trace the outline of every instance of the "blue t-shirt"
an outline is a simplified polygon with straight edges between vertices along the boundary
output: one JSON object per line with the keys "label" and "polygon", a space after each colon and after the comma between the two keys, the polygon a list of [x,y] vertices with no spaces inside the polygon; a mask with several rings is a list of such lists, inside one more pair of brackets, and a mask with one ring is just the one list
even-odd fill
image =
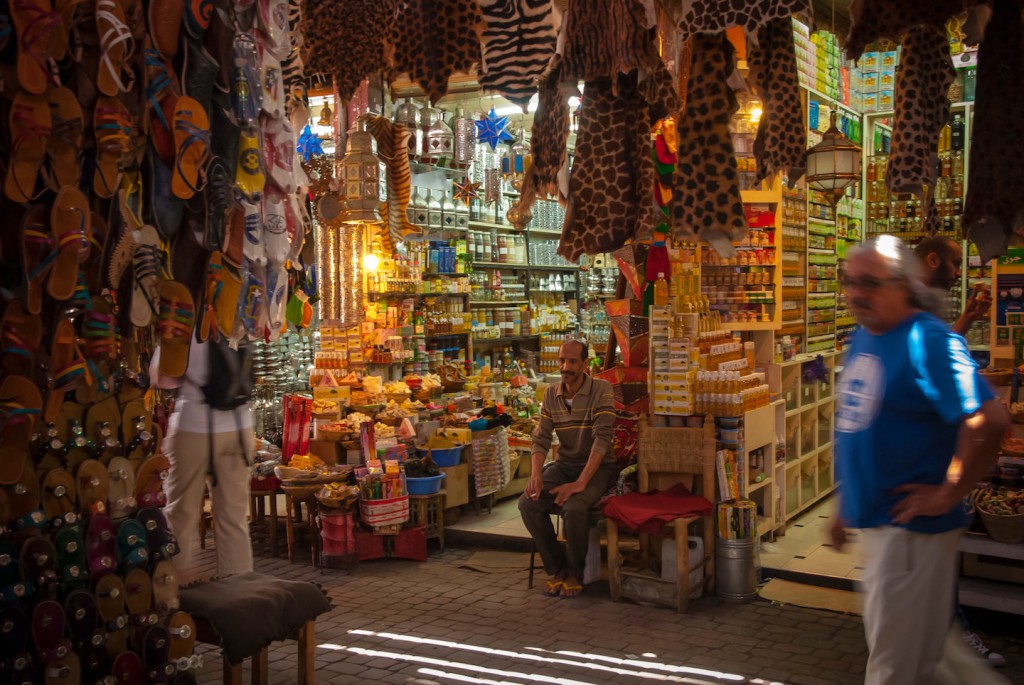
{"label": "blue t-shirt", "polygon": [[[892,491],[901,484],[942,484],[954,453],[960,422],[994,397],[993,391],[980,375],[963,338],[953,333],[944,322],[922,311],[881,336],[859,329],[853,334],[844,369],[840,377],[836,421],[837,472],[840,482],[842,516],[848,525],[859,529],[892,525],[890,510],[904,496]],[[914,518],[905,528],[918,533],[940,533],[966,525],[965,509],[959,505],[945,515]]]}

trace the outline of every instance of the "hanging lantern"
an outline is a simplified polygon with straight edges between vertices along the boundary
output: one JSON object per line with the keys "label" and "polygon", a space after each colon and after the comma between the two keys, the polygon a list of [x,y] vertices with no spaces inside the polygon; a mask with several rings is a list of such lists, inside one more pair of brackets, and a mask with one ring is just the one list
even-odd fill
{"label": "hanging lantern", "polygon": [[476,128],[472,119],[466,117],[460,106],[456,111],[452,127],[454,132],[454,160],[453,165],[459,168],[468,168],[474,160],[476,137]]}
{"label": "hanging lantern", "polygon": [[373,150],[374,141],[370,133],[362,129],[362,124],[357,128],[350,129],[347,136],[346,153],[340,164],[339,175],[343,182],[345,206],[345,215],[343,220],[347,223],[380,221],[378,210],[380,204],[379,185],[380,162]]}
{"label": "hanging lantern", "polygon": [[454,156],[455,135],[444,119],[444,112],[439,112],[437,118],[427,131],[425,145],[427,152],[425,156],[425,161],[442,166],[449,166]]}
{"label": "hanging lantern", "polygon": [[403,125],[411,134],[408,140],[409,154],[411,160],[417,159],[419,152],[417,145],[418,117],[419,108],[415,105],[411,99],[408,99],[396,109],[394,120],[395,122]]}
{"label": "hanging lantern", "polygon": [[808,188],[823,193],[834,206],[844,194],[845,190],[861,180],[861,149],[840,132],[836,124],[836,110],[830,113],[830,127],[823,135],[823,140],[807,152],[807,172],[806,177]]}

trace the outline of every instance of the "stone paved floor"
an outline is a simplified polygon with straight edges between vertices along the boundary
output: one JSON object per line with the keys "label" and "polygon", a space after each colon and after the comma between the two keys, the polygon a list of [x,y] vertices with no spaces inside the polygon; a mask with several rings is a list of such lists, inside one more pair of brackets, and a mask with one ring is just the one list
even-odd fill
{"label": "stone paved floor", "polygon": [[[747,604],[724,603],[714,598],[698,599],[684,616],[669,610],[610,601],[605,587],[575,600],[550,599],[526,587],[526,571],[485,574],[458,567],[471,551],[448,549],[423,563],[396,560],[365,562],[352,572],[319,569],[258,555],[255,570],[277,576],[315,581],[327,590],[336,607],[317,622],[316,681],[322,684],[400,683],[410,685],[470,683],[538,683],[556,685],[655,683],[861,683],[866,652],[860,618],[825,611],[773,605],[760,600]],[[1024,629],[1020,623],[996,616],[976,626],[992,647],[1006,656],[1010,665],[1001,671],[1014,682],[1024,683]],[[294,642],[274,644],[270,653],[270,683],[295,683],[296,656]],[[221,660],[216,649],[203,645],[197,650],[206,660],[199,679],[203,684],[220,682]],[[991,625],[996,632],[980,630]]]}

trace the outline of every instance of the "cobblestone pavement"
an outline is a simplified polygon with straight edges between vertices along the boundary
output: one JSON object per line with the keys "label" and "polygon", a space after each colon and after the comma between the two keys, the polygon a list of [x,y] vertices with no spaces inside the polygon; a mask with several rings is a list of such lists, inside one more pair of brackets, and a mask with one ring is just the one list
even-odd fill
{"label": "cobblestone pavement", "polygon": [[[255,570],[272,575],[318,582],[328,592],[336,607],[316,623],[317,684],[400,683],[410,685],[446,684],[537,683],[556,685],[655,683],[782,683],[798,685],[862,682],[866,651],[859,617],[790,606],[775,606],[760,600],[745,604],[725,603],[711,597],[695,601],[685,616],[666,609],[610,601],[605,586],[572,601],[548,598],[526,587],[526,570],[484,574],[459,567],[471,551],[451,549],[431,555],[427,563],[393,560],[365,562],[352,572],[313,569],[310,565],[257,556]],[[1004,618],[986,623],[1001,626],[1002,635],[979,630],[993,649],[1006,655],[1009,665],[1001,671],[1015,683],[1024,683],[1024,627]],[[287,642],[273,645],[269,654],[271,683],[295,683],[296,644]],[[199,645],[205,660],[199,679],[203,684],[221,682],[221,659],[215,647]]]}

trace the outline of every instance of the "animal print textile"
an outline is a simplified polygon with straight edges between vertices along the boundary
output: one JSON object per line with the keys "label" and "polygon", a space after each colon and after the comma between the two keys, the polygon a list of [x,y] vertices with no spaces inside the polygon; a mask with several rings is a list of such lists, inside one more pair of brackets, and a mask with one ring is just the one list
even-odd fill
{"label": "animal print textile", "polygon": [[617,90],[609,78],[590,81],[585,84],[575,155],[569,187],[569,198],[558,253],[574,263],[581,254],[598,254],[619,248],[652,220],[654,171],[650,151],[650,131],[646,104],[636,85],[635,75],[619,75]]}
{"label": "animal print textile", "polygon": [[447,93],[449,76],[457,72],[468,72],[481,61],[480,35],[484,25],[480,9],[475,0],[399,0],[397,13],[393,22],[390,41],[394,48],[394,61],[391,77],[392,82],[403,73],[407,73],[411,80],[421,86],[433,105]]}
{"label": "animal print textile", "polygon": [[336,78],[339,95],[343,101],[350,99],[364,78],[389,66],[385,47],[388,30],[395,20],[396,0],[347,0],[343,3],[336,0],[308,0],[302,23],[306,44],[306,68],[309,73],[333,74]]}
{"label": "animal print textile", "polygon": [[757,45],[749,52],[749,78],[762,100],[762,114],[754,144],[754,152],[757,165],[757,182],[770,178],[780,171],[786,174],[790,187],[805,173],[807,143],[791,22],[789,18],[773,19],[758,29]]}
{"label": "animal print textile", "polygon": [[849,59],[858,60],[867,45],[883,38],[887,38],[898,42],[910,27],[924,24],[942,29],[949,18],[972,6],[980,4],[981,0],[938,0],[893,2],[892,0],[852,0],[849,7],[851,22],[851,27],[844,46]]}
{"label": "animal print textile", "polygon": [[531,131],[531,164],[527,169],[521,186],[520,213],[531,208],[538,197],[554,198],[563,201],[568,190],[567,183],[559,184],[560,177],[567,178],[567,144],[569,129],[569,112],[566,95],[560,85],[560,75],[557,69],[546,76],[542,85]]}
{"label": "animal print textile", "polygon": [[498,92],[513,103],[525,108],[533,94],[537,92],[538,82],[547,69],[554,55],[557,41],[552,0],[478,0],[486,26],[483,33],[483,72],[479,80],[482,89]]}
{"label": "animal print textile", "polygon": [[[643,0],[570,0],[563,22],[564,48],[561,53],[563,64],[563,81],[575,84],[581,81],[589,81],[639,69],[646,74],[659,58],[654,43],[654,22]],[[619,85],[613,77],[612,82],[613,89]]]}
{"label": "animal print textile", "polygon": [[411,234],[418,233],[419,229],[408,221],[407,212],[411,194],[411,172],[408,154],[408,139],[412,134],[405,126],[378,115],[366,115],[367,129],[377,141],[379,158],[386,164],[387,202],[381,212],[382,218],[385,222],[392,244],[396,244]]}
{"label": "animal print textile", "polygon": [[891,149],[886,176],[886,185],[890,193],[913,193],[923,200],[932,193],[936,178],[938,136],[948,119],[949,102],[946,93],[955,76],[944,29],[925,24],[911,27],[904,38],[895,94],[895,116]]}
{"label": "animal print textile", "polygon": [[1020,84],[1024,83],[1024,29],[1021,22],[1022,0],[994,0],[992,16],[979,49],[973,134],[971,144],[966,198],[962,222],[967,237],[976,243],[983,262],[1004,253],[1010,243],[1022,243],[1021,223],[1024,212],[1024,137],[1013,133],[1019,125],[1019,113],[1024,105],[1024,93]]}
{"label": "animal print textile", "polygon": [[685,41],[700,33],[717,34],[732,26],[743,26],[749,34],[754,32],[762,25],[771,20],[787,18],[797,13],[811,14],[811,0],[682,0],[679,27],[681,40]]}
{"label": "animal print textile", "polygon": [[675,241],[692,242],[695,236],[707,242],[725,257],[733,254],[732,242],[742,239],[748,229],[741,197],[733,145],[729,127],[731,118],[738,108],[737,100],[726,79],[734,69],[734,52],[724,33],[698,35],[693,38],[691,70],[685,107],[678,126],[679,142],[678,157],[673,186],[672,229]]}

